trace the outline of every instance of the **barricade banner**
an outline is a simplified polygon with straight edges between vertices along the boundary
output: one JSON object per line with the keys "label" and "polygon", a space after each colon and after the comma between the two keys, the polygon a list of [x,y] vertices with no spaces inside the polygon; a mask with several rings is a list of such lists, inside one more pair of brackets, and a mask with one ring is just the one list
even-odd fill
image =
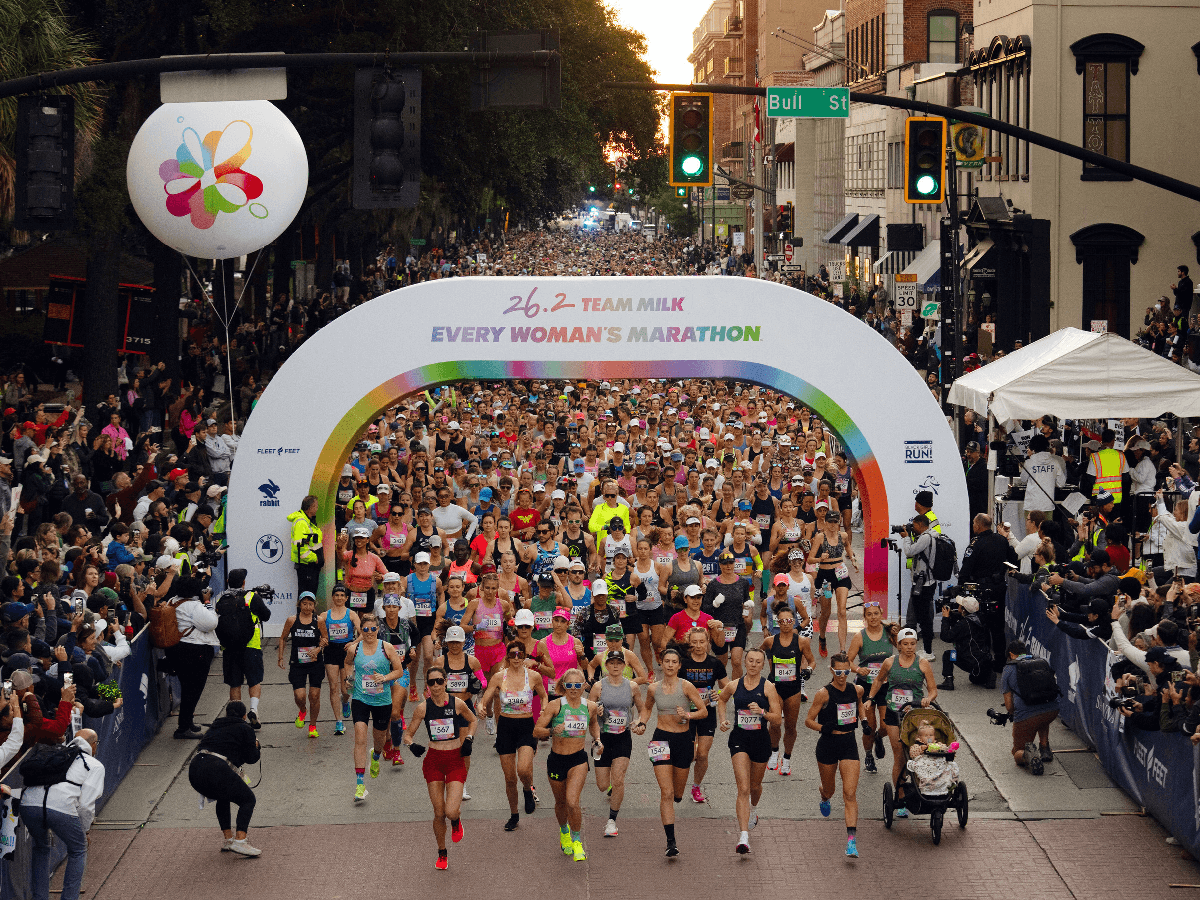
{"label": "barricade banner", "polygon": [[1116,696],[1110,666],[1120,658],[1100,640],[1079,640],[1068,636],[1046,618],[1046,600],[1041,593],[1010,579],[1005,619],[1009,636],[1024,641],[1032,654],[1050,661],[1064,695],[1060,699],[1060,717],[1064,724],[1095,750],[1104,768],[1113,781],[1142,806],[1195,857],[1200,857],[1200,748],[1194,747],[1186,735],[1126,728],[1126,719],[1108,703]]}

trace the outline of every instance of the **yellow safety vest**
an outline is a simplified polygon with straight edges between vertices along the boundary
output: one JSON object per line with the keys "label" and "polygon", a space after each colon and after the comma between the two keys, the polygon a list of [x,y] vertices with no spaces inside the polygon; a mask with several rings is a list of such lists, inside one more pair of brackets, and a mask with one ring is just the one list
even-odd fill
{"label": "yellow safety vest", "polygon": [[1095,477],[1092,493],[1094,498],[1101,490],[1107,490],[1113,494],[1114,502],[1120,503],[1123,497],[1122,484],[1122,467],[1123,457],[1120,452],[1112,448],[1106,448],[1095,452],[1093,456],[1098,472]]}
{"label": "yellow safety vest", "polygon": [[[262,639],[261,624],[261,620],[251,610],[251,616],[254,627],[253,633],[251,638],[247,643],[247,648],[262,650],[261,637]],[[254,595],[254,591],[248,591],[245,596],[245,604],[249,608]]]}
{"label": "yellow safety vest", "polygon": [[931,530],[937,533],[941,534],[942,532],[936,513],[931,508],[925,515],[926,519],[929,521]]}

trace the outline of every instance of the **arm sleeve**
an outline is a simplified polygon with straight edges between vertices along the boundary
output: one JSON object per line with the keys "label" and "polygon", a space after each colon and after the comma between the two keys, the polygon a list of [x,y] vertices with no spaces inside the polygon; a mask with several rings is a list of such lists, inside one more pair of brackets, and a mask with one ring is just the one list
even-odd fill
{"label": "arm sleeve", "polygon": [[1145,652],[1132,645],[1125,633],[1123,628],[1113,628],[1113,637],[1118,651],[1148,675],[1152,675],[1145,660]]}
{"label": "arm sleeve", "polygon": [[1091,637],[1081,624],[1061,619],[1056,627],[1070,637],[1081,640],[1087,640]]}

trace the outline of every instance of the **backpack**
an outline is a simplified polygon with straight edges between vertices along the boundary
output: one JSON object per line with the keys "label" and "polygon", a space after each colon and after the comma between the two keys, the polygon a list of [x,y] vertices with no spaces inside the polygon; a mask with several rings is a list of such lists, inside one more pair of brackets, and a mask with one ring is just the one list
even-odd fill
{"label": "backpack", "polygon": [[1045,659],[1029,657],[1017,660],[1015,664],[1016,668],[1017,693],[1026,705],[1031,706],[1049,703],[1057,699],[1061,693],[1052,668]]}
{"label": "backpack", "polygon": [[188,598],[176,598],[172,600],[154,605],[149,611],[149,618],[150,640],[154,647],[161,649],[167,649],[176,645],[194,629],[189,627],[186,632],[180,632],[177,620],[176,607]]}
{"label": "backpack", "polygon": [[952,577],[957,566],[957,553],[955,543],[949,536],[931,531],[932,540],[933,560],[931,564],[926,555],[926,561],[932,581],[941,582],[947,581]]}
{"label": "backpack", "polygon": [[239,650],[245,648],[254,635],[255,623],[247,601],[248,594],[240,590],[231,590],[223,593],[217,601],[215,611],[218,616],[218,623],[216,627],[216,634],[222,647],[229,650]]}
{"label": "backpack", "polygon": [[83,759],[85,768],[89,770],[82,748],[72,743],[52,745],[40,745],[19,764],[18,771],[26,788],[40,786],[46,788],[43,794],[43,810],[45,809],[49,786],[65,782],[81,788],[82,783],[71,782],[67,777],[70,768],[76,759]]}

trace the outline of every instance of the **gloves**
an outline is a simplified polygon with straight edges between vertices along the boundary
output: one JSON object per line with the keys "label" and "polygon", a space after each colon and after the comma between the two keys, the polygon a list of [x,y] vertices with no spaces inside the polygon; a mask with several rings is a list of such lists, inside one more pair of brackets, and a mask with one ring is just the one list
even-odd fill
{"label": "gloves", "polygon": [[713,603],[714,608],[719,608],[725,600],[725,597],[723,593],[718,593],[715,597]]}
{"label": "gloves", "polygon": [[418,758],[424,755],[426,751],[426,746],[414,743],[410,745],[410,749],[414,756]]}
{"label": "gloves", "polygon": [[473,749],[473,738],[470,736],[465,737],[462,745],[460,749],[460,753],[463,758],[468,758],[471,756]]}
{"label": "gloves", "polygon": [[748,598],[743,605],[743,611],[747,613],[753,609],[754,605],[754,600]]}

